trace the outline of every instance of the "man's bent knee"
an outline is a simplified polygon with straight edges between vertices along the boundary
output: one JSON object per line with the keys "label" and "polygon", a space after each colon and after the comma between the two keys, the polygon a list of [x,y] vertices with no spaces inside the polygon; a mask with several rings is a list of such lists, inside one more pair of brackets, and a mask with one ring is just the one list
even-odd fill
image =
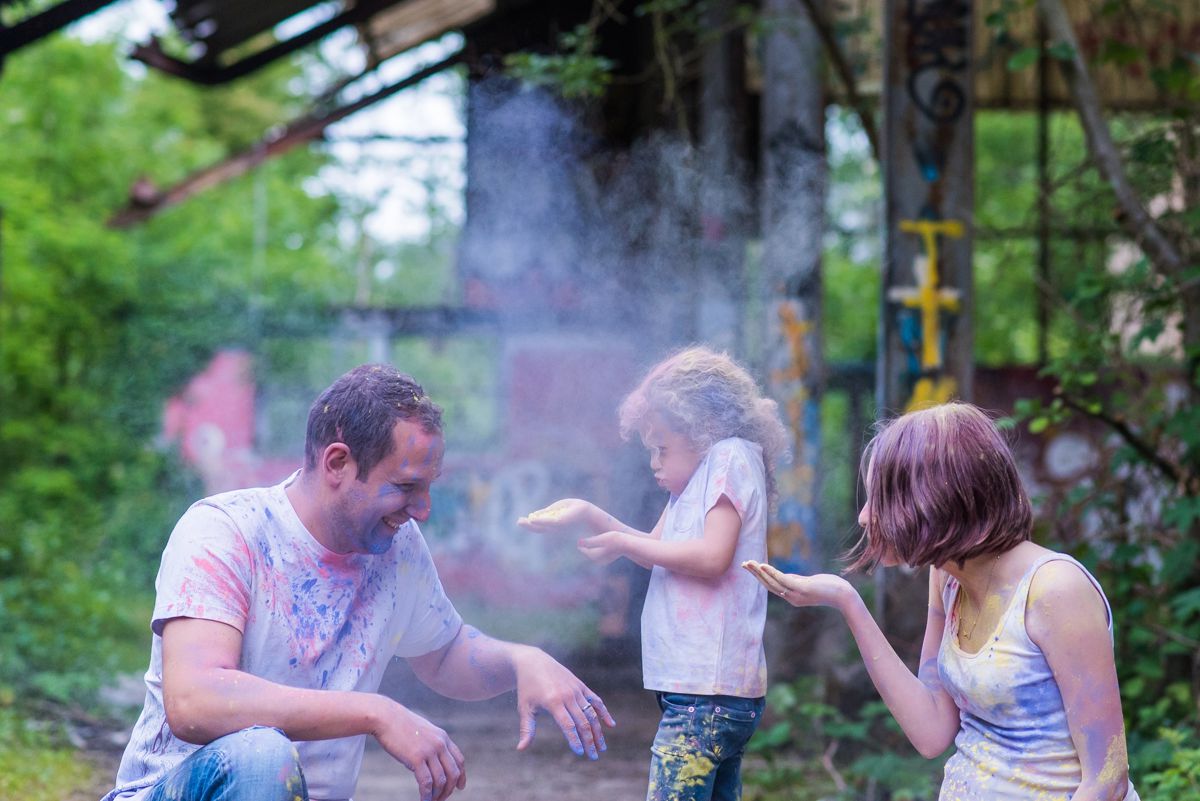
{"label": "man's bent knee", "polygon": [[296,746],[281,732],[275,728],[256,726],[228,735],[215,743],[220,745],[228,760],[230,773],[239,777],[238,785],[251,784],[259,789],[252,797],[266,801],[307,801],[308,795]]}

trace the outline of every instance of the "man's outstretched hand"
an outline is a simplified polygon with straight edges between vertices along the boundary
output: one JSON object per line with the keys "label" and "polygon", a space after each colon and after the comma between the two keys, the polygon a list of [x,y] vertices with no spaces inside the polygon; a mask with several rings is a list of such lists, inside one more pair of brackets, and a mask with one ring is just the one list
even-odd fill
{"label": "man's outstretched hand", "polygon": [[517,702],[520,719],[520,738],[516,749],[524,751],[532,742],[536,732],[536,715],[539,710],[545,710],[553,717],[574,753],[596,760],[606,747],[602,726],[614,727],[616,723],[606,708],[601,698],[558,662],[539,649],[526,646],[514,661],[517,674]]}

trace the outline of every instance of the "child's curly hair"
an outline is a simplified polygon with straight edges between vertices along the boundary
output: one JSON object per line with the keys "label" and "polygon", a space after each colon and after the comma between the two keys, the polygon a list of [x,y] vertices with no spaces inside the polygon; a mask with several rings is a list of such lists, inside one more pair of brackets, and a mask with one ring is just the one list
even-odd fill
{"label": "child's curly hair", "polygon": [[651,414],[658,412],[674,430],[686,437],[697,450],[704,452],[721,439],[737,437],[758,443],[762,447],[767,481],[768,497],[775,498],[774,464],[787,453],[788,433],[779,418],[777,402],[762,396],[757,384],[747,371],[726,354],[700,346],[692,346],[676,352],[653,367],[642,381],[623,401],[619,410],[620,434],[626,440],[644,432]]}

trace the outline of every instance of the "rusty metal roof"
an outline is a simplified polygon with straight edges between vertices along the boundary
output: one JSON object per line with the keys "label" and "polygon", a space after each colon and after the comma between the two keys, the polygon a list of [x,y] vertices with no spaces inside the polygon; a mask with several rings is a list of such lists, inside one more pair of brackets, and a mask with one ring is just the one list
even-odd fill
{"label": "rusty metal roof", "polygon": [[[368,52],[369,62],[376,63],[494,13],[498,0],[292,0],[176,0],[168,14],[186,49],[186,53],[170,52],[156,39],[134,48],[133,57],[162,70],[198,83],[217,84],[234,80],[321,39],[339,29],[354,26]],[[0,65],[8,54],[115,2],[111,0],[63,0],[13,22],[0,15]],[[523,0],[504,0],[504,6],[520,6]],[[8,4],[0,0],[0,11]]]}

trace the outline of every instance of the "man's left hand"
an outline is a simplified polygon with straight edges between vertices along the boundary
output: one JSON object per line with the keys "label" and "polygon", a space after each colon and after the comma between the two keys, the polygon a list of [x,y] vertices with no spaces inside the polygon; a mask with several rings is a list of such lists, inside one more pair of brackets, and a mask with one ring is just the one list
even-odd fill
{"label": "man's left hand", "polygon": [[517,677],[517,702],[520,719],[520,736],[517,749],[524,750],[531,744],[535,735],[537,710],[545,710],[553,717],[573,751],[580,756],[585,754],[594,761],[606,748],[602,724],[611,727],[616,725],[600,697],[569,671],[543,651],[532,647],[525,647],[514,661]]}

